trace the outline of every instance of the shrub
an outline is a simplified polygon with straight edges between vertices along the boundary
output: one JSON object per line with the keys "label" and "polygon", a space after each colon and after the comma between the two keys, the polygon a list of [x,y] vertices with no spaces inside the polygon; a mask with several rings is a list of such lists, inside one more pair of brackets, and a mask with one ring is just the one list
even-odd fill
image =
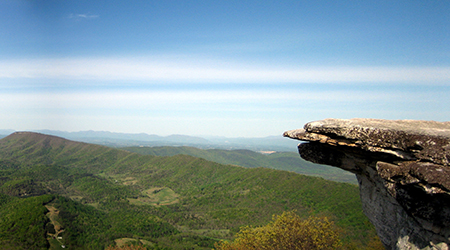
{"label": "shrub", "polygon": [[302,220],[298,215],[293,212],[285,212],[278,216],[273,216],[273,220],[267,225],[260,227],[243,227],[237,235],[235,240],[231,242],[222,241],[214,245],[216,250],[246,250],[251,249],[266,250],[294,250],[299,249],[306,250],[319,249],[323,250],[330,249],[338,249],[341,245],[338,233],[333,223],[325,217],[309,217],[308,219]]}

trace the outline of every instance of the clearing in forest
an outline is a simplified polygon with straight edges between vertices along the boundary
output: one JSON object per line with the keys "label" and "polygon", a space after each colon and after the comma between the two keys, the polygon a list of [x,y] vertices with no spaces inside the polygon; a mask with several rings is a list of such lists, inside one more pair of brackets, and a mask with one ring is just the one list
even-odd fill
{"label": "clearing in forest", "polygon": [[155,187],[143,191],[141,192],[143,196],[136,199],[131,198],[127,199],[129,200],[131,204],[140,205],[170,205],[179,202],[178,197],[178,195],[171,189],[167,187]]}

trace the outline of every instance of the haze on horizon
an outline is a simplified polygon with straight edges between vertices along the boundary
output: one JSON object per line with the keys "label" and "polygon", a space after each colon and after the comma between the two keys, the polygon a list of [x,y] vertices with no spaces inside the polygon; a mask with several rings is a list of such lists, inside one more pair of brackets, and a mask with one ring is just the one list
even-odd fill
{"label": "haze on horizon", "polygon": [[7,0],[0,3],[0,129],[30,130],[45,129],[68,131],[92,130],[131,133],[205,135],[236,137],[261,137],[281,134],[286,130],[298,128],[309,121],[327,118],[354,118],[411,119],[449,121],[450,111],[450,1],[257,1],[137,1]]}

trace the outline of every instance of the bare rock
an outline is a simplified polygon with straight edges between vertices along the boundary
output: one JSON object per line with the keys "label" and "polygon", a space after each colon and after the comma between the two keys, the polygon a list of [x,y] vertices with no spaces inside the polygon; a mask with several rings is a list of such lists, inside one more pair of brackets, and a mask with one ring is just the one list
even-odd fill
{"label": "bare rock", "polygon": [[450,122],[418,121],[412,120],[344,119],[327,119],[308,123],[303,128],[285,132],[284,136],[308,142],[299,145],[299,152],[302,158],[312,162],[335,166],[355,173],[359,181],[361,198],[364,212],[375,226],[380,237],[387,249],[449,249],[450,243]]}

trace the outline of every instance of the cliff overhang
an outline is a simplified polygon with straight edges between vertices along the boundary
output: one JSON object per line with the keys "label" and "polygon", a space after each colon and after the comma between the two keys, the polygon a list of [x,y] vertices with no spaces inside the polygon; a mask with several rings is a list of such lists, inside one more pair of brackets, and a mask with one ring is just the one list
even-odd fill
{"label": "cliff overhang", "polygon": [[445,122],[405,120],[355,119],[327,119],[308,123],[303,128],[285,132],[283,136],[307,142],[299,144],[298,149],[302,158],[315,163],[335,166],[355,173],[358,179],[364,212],[375,226],[380,237],[387,249],[448,249],[450,245],[450,122]]}

